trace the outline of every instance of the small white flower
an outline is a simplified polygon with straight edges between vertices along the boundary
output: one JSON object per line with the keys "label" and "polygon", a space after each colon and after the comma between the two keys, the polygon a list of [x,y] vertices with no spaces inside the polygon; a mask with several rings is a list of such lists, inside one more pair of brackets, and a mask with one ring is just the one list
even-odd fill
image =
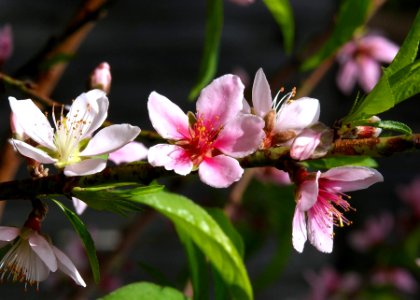
{"label": "small white flower", "polygon": [[76,176],[93,174],[102,171],[106,165],[106,160],[101,155],[110,153],[122,147],[133,140],[140,132],[140,127],[124,124],[112,125],[102,129],[92,137],[93,133],[100,127],[107,117],[109,101],[104,92],[99,90],[92,90],[78,96],[71,106],[66,116],[62,114],[58,120],[52,113],[55,129],[51,126],[47,118],[35,104],[30,99],[24,100],[17,100],[13,97],[9,97],[9,102],[16,119],[26,134],[40,146],[35,147],[23,141],[12,139],[13,144],[20,153],[41,163],[53,163],[59,168],[64,168],[65,176]]}

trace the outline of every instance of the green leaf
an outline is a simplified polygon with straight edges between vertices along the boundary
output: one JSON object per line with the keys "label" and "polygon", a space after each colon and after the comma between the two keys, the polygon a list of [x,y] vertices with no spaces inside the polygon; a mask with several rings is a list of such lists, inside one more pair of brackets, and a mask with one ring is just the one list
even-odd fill
{"label": "green leaf", "polygon": [[412,134],[412,131],[410,127],[403,123],[395,121],[389,120],[382,120],[379,122],[371,125],[373,126],[381,128],[385,130],[389,130],[403,133],[404,134]]}
{"label": "green leaf", "polygon": [[314,68],[327,58],[334,54],[339,48],[352,38],[355,31],[364,24],[367,18],[369,10],[371,6],[371,0],[344,0],[341,4],[336,23],[330,37],[320,49],[313,55],[303,62],[302,67],[303,70],[308,70]]}
{"label": "green leaf", "polygon": [[290,54],[292,50],[293,46],[294,36],[294,18],[292,9],[288,0],[263,0],[263,1],[273,16],[275,20],[278,24],[283,35],[285,51]]}
{"label": "green leaf", "polygon": [[101,300],[160,300],[187,300],[188,298],[184,296],[181,292],[175,289],[170,287],[160,286],[152,283],[146,282],[141,282],[139,283],[133,283],[122,287],[103,297]]}
{"label": "green leaf", "polygon": [[236,248],[232,242],[226,235],[213,218],[203,209],[187,198],[182,196],[165,192],[150,194],[146,197],[139,197],[134,194],[130,197],[131,200],[151,207],[167,217],[185,234],[187,234],[213,265],[219,272],[225,283],[229,286],[230,292],[233,298],[242,300],[253,299],[252,288],[243,262]]}
{"label": "green leaf", "polygon": [[139,211],[139,206],[134,203],[129,198],[134,194],[138,197],[143,197],[149,194],[156,193],[163,189],[163,186],[153,184],[148,186],[140,186],[134,183],[117,183],[119,184],[104,185],[100,185],[89,187],[76,187],[72,189],[72,195],[88,204],[89,207],[98,210],[103,210],[124,215],[130,211]]}
{"label": "green leaf", "polygon": [[59,201],[51,199],[63,212],[70,222],[82,241],[87,254],[90,265],[95,283],[99,283],[100,278],[99,265],[98,260],[96,254],[96,249],[92,238],[89,232],[86,227],[82,221],[73,211],[69,209],[65,206]]}
{"label": "green leaf", "polygon": [[138,266],[145,272],[157,283],[161,285],[174,287],[174,286],[160,270],[150,265],[143,262],[137,262]]}
{"label": "green leaf", "polygon": [[323,170],[330,169],[335,167],[344,166],[361,166],[370,167],[374,168],[378,166],[376,161],[370,157],[364,156],[333,156],[335,157],[330,157],[313,160],[308,160],[302,163],[304,166],[313,170]]}
{"label": "green leaf", "polygon": [[190,92],[189,97],[190,100],[194,100],[198,96],[200,92],[214,77],[216,73],[219,54],[219,46],[222,32],[223,22],[223,0],[207,0],[207,10],[206,33],[203,56],[202,57],[199,74],[197,82]]}

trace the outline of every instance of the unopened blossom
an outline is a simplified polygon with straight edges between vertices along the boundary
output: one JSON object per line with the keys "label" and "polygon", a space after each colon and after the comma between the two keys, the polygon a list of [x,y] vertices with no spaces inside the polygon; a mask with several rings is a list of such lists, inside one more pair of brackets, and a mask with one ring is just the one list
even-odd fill
{"label": "unopened blossom", "polygon": [[107,94],[109,94],[111,87],[112,78],[110,65],[106,62],[102,62],[94,69],[90,76],[90,80],[89,85],[90,89],[99,89],[103,91]]}
{"label": "unopened blossom", "polygon": [[109,102],[104,92],[99,90],[92,90],[78,96],[65,117],[62,112],[58,119],[53,112],[54,129],[50,124],[47,118],[35,104],[30,99],[24,100],[17,100],[13,97],[9,97],[9,102],[17,121],[24,130],[25,134],[40,146],[36,147],[26,142],[16,139],[11,140],[16,149],[23,155],[44,164],[53,164],[64,171],[65,176],[77,176],[93,174],[102,171],[106,165],[106,157],[103,156],[120,148],[133,140],[140,132],[140,128],[126,124],[111,125],[100,130],[92,137],[93,133],[101,126],[107,116]]}
{"label": "unopened blossom", "polygon": [[305,97],[294,100],[291,99],[295,91],[288,93],[282,98],[278,100],[278,94],[273,100],[272,96],[270,86],[262,69],[259,69],[255,76],[252,93],[252,103],[253,105],[252,112],[265,120],[265,126],[264,130],[266,134],[262,148],[268,148],[272,146],[289,143],[304,129],[318,122],[320,111],[319,101],[313,98]]}
{"label": "unopened blossom", "polygon": [[196,104],[196,114],[185,114],[178,106],[165,97],[155,92],[150,93],[148,104],[149,117],[155,130],[164,138],[170,140],[170,144],[159,144],[150,148],[148,154],[148,162],[154,166],[163,166],[168,170],[174,170],[177,174],[185,175],[197,169],[200,179],[205,183],[211,186],[220,188],[225,187],[240,179],[243,173],[243,169],[235,158],[241,158],[254,152],[261,143],[264,135],[263,129],[264,123],[261,118],[248,114],[242,114],[244,86],[238,77],[233,75],[225,75],[216,79],[202,90]]}
{"label": "unopened blossom", "polygon": [[0,29],[0,68],[4,63],[11,55],[13,51],[13,44],[12,29],[10,25],[6,25],[1,28]]}
{"label": "unopened blossom", "polygon": [[1,280],[6,279],[10,279],[14,281],[25,282],[25,288],[27,284],[38,286],[40,281],[44,281],[48,276],[50,272],[54,272],[60,270],[74,280],[79,285],[85,287],[86,285],[73,263],[62,251],[57,248],[45,237],[36,230],[26,227],[20,228],[0,226],[0,248],[10,244],[11,248],[6,253],[0,261],[0,266]]}
{"label": "unopened blossom", "polygon": [[353,40],[345,44],[337,54],[337,59],[340,66],[337,78],[337,85],[343,93],[348,94],[352,91],[357,81],[365,92],[371,91],[378,81],[381,75],[381,63],[391,63],[399,49],[398,45],[379,35],[370,34]]}
{"label": "unopened blossom", "polygon": [[320,251],[325,252],[331,252],[333,247],[333,226],[343,226],[351,223],[342,213],[352,208],[346,199],[351,198],[343,193],[363,189],[364,189],[377,182],[383,181],[382,175],[374,169],[363,167],[337,167],[329,170],[324,173],[319,172],[308,172],[303,170],[299,170],[294,179],[297,186],[296,197],[297,203],[293,219],[293,228],[292,239],[294,248],[299,252],[303,251],[304,245],[307,239]]}

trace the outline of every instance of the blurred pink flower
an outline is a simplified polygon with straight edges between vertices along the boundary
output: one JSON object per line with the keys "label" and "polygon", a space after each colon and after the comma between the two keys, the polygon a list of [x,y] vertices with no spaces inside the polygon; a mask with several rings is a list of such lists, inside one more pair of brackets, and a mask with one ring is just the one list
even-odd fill
{"label": "blurred pink flower", "polygon": [[402,268],[396,268],[382,269],[375,271],[372,276],[371,279],[372,284],[377,285],[388,285],[393,286],[401,291],[408,293],[415,293],[418,289],[418,284],[416,280],[411,273],[406,270]]}
{"label": "blurred pink flower", "polygon": [[304,245],[307,239],[320,251],[329,253],[332,252],[333,244],[333,225],[342,227],[345,224],[349,224],[350,222],[339,209],[346,211],[352,208],[345,199],[349,197],[343,192],[346,192],[364,189],[379,181],[383,181],[382,175],[374,169],[363,167],[337,167],[329,170],[324,173],[319,172],[312,173],[302,170],[297,175],[295,180],[297,185],[296,200],[297,203],[293,219],[293,228],[292,239],[294,248],[299,252],[303,251]]}
{"label": "blurred pink flower", "polygon": [[187,115],[175,104],[165,97],[155,92],[150,93],[148,104],[149,117],[155,130],[164,138],[171,140],[171,144],[159,144],[150,148],[148,154],[148,162],[154,166],[163,166],[168,170],[172,170],[179,175],[186,175],[197,169],[201,180],[208,185],[219,188],[226,187],[239,180],[243,174],[243,170],[236,159],[246,156],[257,150],[264,136],[263,128],[264,123],[261,118],[248,114],[242,114],[244,86],[238,77],[233,75],[225,75],[216,79],[202,90],[196,104],[197,113]]}
{"label": "blurred pink flower", "polygon": [[400,198],[408,204],[411,208],[415,216],[420,219],[420,177],[416,177],[410,184],[406,185],[400,186],[397,188],[397,192]]}
{"label": "blurred pink flower", "polygon": [[0,29],[0,68],[4,63],[11,55],[13,51],[13,40],[12,29],[10,25],[6,25],[1,28]]}
{"label": "blurred pink flower", "polygon": [[239,5],[246,6],[251,4],[255,2],[255,0],[231,0],[229,1]]}
{"label": "blurred pink flower", "polygon": [[344,94],[349,94],[352,90],[357,81],[366,93],[367,92],[371,91],[378,81],[381,75],[381,63],[389,63],[394,59],[400,47],[382,36],[370,34],[360,38],[355,39],[345,44],[337,54],[337,59],[340,66],[337,78],[337,85]]}
{"label": "blurred pink flower", "polygon": [[366,221],[362,230],[354,231],[349,235],[349,240],[352,246],[359,251],[363,252],[368,250],[372,247],[384,241],[392,229],[394,225],[394,220],[392,215],[384,211],[380,216],[376,217],[371,217]]}
{"label": "blurred pink flower", "polygon": [[255,168],[255,177],[259,180],[263,182],[272,183],[280,185],[288,185],[292,184],[288,173],[282,170],[280,170],[274,167],[261,167],[259,168]]}

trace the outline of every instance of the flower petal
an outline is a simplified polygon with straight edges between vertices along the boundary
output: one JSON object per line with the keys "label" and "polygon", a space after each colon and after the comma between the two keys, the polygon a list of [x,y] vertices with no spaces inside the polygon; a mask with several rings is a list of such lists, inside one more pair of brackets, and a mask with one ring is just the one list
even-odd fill
{"label": "flower petal", "polygon": [[42,236],[35,231],[34,232],[33,229],[28,238],[29,245],[30,245],[32,249],[45,264],[49,269],[50,271],[55,272],[57,269],[57,261],[51,246],[49,242]]}
{"label": "flower petal", "polygon": [[148,148],[146,147],[141,143],[133,141],[129,143],[117,150],[110,153],[108,159],[114,162],[115,164],[128,163],[141,160],[147,158],[148,150]]}
{"label": "flower petal", "polygon": [[214,157],[204,159],[199,166],[199,170],[198,171],[201,181],[213,187],[218,188],[224,188],[230,186],[234,182],[238,181],[241,177],[244,171],[237,160],[233,158],[223,155],[219,155]]}
{"label": "flower petal", "polygon": [[375,35],[367,36],[362,39],[363,43],[363,46],[369,49],[369,52],[372,58],[382,62],[388,63],[392,62],[392,61],[397,54],[399,50],[399,46],[384,37]]}
{"label": "flower petal", "polygon": [[339,167],[333,168],[329,170],[321,175],[321,179],[325,179],[328,180],[327,185],[333,188],[342,192],[346,192],[364,189],[367,188],[373,184],[384,180],[382,175],[376,170],[371,168],[353,166],[355,167]]}
{"label": "flower petal", "polygon": [[222,126],[228,121],[239,113],[242,109],[244,94],[243,96],[244,86],[238,76],[228,74],[214,80],[206,87],[202,90],[196,104],[197,112],[198,116],[204,116],[205,119],[213,124],[215,128]]}
{"label": "flower petal", "polygon": [[342,64],[339,69],[337,76],[336,81],[338,87],[343,93],[347,95],[350,94],[354,87],[356,83],[358,75],[358,67],[354,60],[349,60]]}
{"label": "flower petal", "polygon": [[327,253],[331,253],[333,248],[333,215],[323,217],[323,220],[329,220],[328,224],[320,224],[317,218],[312,215],[317,213],[311,211],[313,210],[309,210],[307,214],[308,214],[308,235],[310,243],[318,249],[319,251]]}
{"label": "flower petal", "polygon": [[9,97],[9,102],[12,110],[16,118],[17,123],[22,127],[25,133],[37,143],[52,150],[56,150],[53,140],[54,136],[54,131],[45,115],[41,111],[30,99],[24,100],[18,100],[13,97]]}
{"label": "flower petal", "polygon": [[186,114],[174,103],[164,96],[159,94],[153,91],[149,96],[147,105],[149,114],[150,121],[155,129],[163,138],[167,139],[178,140],[183,139],[189,137],[188,124],[188,118]]}
{"label": "flower petal", "polygon": [[52,245],[52,248],[57,259],[58,265],[58,269],[59,269],[64,273],[70,277],[79,285],[86,287],[86,284],[81,276],[75,266],[69,258],[60,250],[56,247]]}
{"label": "flower petal", "polygon": [[12,145],[16,148],[18,152],[24,156],[31,158],[38,162],[47,164],[54,163],[57,161],[57,160],[48,155],[46,152],[38,148],[31,146],[31,145],[19,140],[13,139],[11,139]]}
{"label": "flower petal", "polygon": [[320,105],[317,99],[306,97],[304,97],[299,99],[284,103],[281,107],[281,109],[277,116],[276,123],[276,131],[295,130],[300,130],[310,126],[317,122],[319,118],[320,112]]}
{"label": "flower petal", "polygon": [[256,151],[260,145],[265,134],[263,130],[264,126],[264,121],[259,117],[251,115],[240,115],[228,122],[219,134],[214,144],[214,147],[227,155],[235,157],[243,157]]}
{"label": "flower petal", "polygon": [[252,94],[252,101],[254,109],[256,115],[263,117],[272,109],[272,100],[271,90],[268,81],[261,67],[256,73],[253,85]]}
{"label": "flower petal", "polygon": [[148,159],[149,163],[153,166],[163,166],[167,170],[174,170],[175,173],[182,175],[186,175],[191,172],[193,167],[193,163],[188,155],[183,148],[175,145],[163,144],[159,144],[150,148],[148,154]]}
{"label": "flower petal", "polygon": [[69,165],[67,165],[64,169],[64,174],[69,177],[76,176],[81,176],[94,174],[102,171],[106,166],[106,160],[105,160],[98,158],[94,158],[96,159],[88,159],[80,161],[80,162]]}
{"label": "flower petal", "polygon": [[293,246],[295,250],[301,253],[303,252],[304,245],[307,239],[307,233],[305,217],[305,212],[301,211],[297,206],[294,213],[294,215],[292,225],[292,240]]}
{"label": "flower petal", "polygon": [[297,205],[300,210],[305,211],[309,210],[316,202],[318,195],[319,188],[318,186],[318,182],[320,175],[321,177],[321,173],[322,172],[318,171],[315,176],[316,177],[303,181],[298,187],[297,194]]}
{"label": "flower petal", "polygon": [[298,137],[296,137],[291,147],[290,151],[290,155],[293,159],[300,160],[305,160],[310,158],[314,152],[316,148],[320,143],[321,133],[308,128],[306,128],[300,133]]}
{"label": "flower petal", "polygon": [[80,154],[80,156],[94,156],[109,153],[118,149],[122,147],[136,138],[140,132],[140,128],[129,124],[115,124],[104,128],[95,134],[89,142],[84,150]]}
{"label": "flower petal", "polygon": [[109,105],[109,101],[104,91],[96,89],[87,92],[82,94],[77,97],[71,106],[69,111],[67,115],[68,122],[71,124],[76,124],[83,120],[85,125],[80,127],[82,137],[90,137],[94,131],[100,127],[106,119]]}
{"label": "flower petal", "polygon": [[361,56],[358,58],[359,62],[359,83],[363,89],[364,91],[369,92],[372,90],[378,81],[380,77],[381,73],[381,69],[379,63],[372,59],[368,57],[364,56]]}
{"label": "flower petal", "polygon": [[20,233],[20,228],[14,227],[12,227],[0,226],[0,248],[8,244],[16,238]]}
{"label": "flower petal", "polygon": [[72,197],[72,199],[73,205],[77,214],[80,215],[83,213],[88,206],[86,203],[79,199],[75,197]]}

